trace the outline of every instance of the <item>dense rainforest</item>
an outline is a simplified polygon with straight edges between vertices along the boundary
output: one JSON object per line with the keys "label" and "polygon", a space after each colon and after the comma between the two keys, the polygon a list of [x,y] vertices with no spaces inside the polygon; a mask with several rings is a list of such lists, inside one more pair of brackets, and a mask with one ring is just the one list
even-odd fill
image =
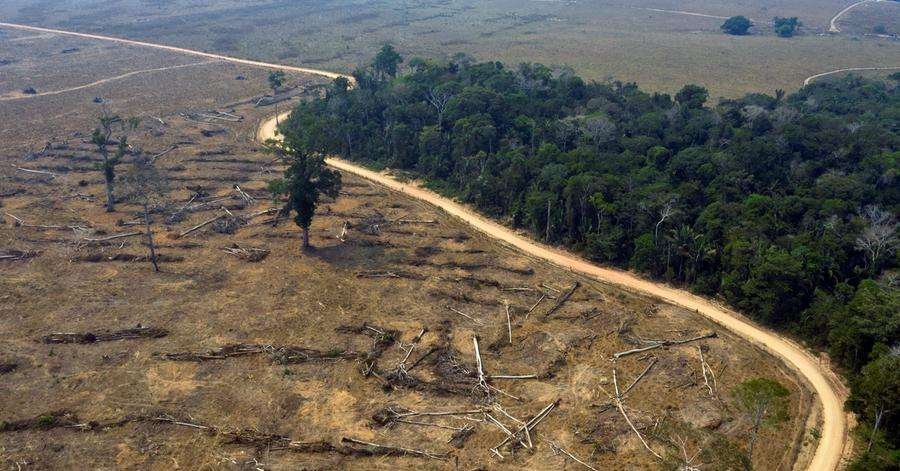
{"label": "dense rainforest", "polygon": [[898,264],[896,215],[900,209],[900,74],[883,81],[849,77],[812,84],[793,94],[753,94],[711,105],[705,88],[689,84],[674,95],[644,92],[634,84],[586,82],[570,72],[527,63],[511,69],[498,62],[477,63],[462,55],[447,63],[413,58],[400,74],[401,57],[387,45],[369,66],[355,71],[356,85],[337,78],[321,97],[301,103],[282,128],[288,143],[303,152],[333,154],[372,165],[413,172],[438,191],[451,195],[510,225],[528,229],[534,237],[548,243],[564,245],[597,262],[629,268],[710,296],[718,296],[759,322],[796,335],[815,348],[825,349],[846,373],[853,392],[847,406],[860,416],[858,469],[897,469],[900,462],[900,291],[896,277]]}

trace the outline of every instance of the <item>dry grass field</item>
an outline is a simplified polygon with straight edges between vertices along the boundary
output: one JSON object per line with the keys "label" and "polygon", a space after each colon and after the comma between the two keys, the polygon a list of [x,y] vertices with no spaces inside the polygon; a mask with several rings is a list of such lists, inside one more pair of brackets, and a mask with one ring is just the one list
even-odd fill
{"label": "dry grass field", "polygon": [[900,35],[900,3],[892,1],[869,3],[860,5],[846,14],[840,21],[840,28],[842,32],[865,37],[875,35]]}
{"label": "dry grass field", "polygon": [[[525,61],[538,61],[554,66],[569,66],[590,79],[634,81],[651,90],[675,91],[688,82],[708,86],[712,97],[735,96],[750,92],[774,93],[774,89],[796,90],[808,75],[840,68],[900,64],[900,49],[894,40],[853,34],[825,35],[831,17],[851,2],[846,0],[802,1],[763,0],[714,2],[709,0],[561,1],[392,0],[388,1],[344,0],[272,0],[207,2],[122,0],[115,2],[9,0],[0,6],[0,16],[10,21],[154,41],[252,58],[345,71],[369,60],[382,42],[394,42],[405,55],[446,58],[462,51],[484,60],[502,60],[512,65]],[[874,19],[890,28],[900,17],[897,5],[865,5],[845,17],[851,32],[868,31],[877,24],[858,18],[874,8],[881,12]],[[775,16],[798,16],[805,25],[800,36],[789,39],[776,38],[767,23]],[[725,16],[746,15],[758,24],[752,36],[730,37],[718,30]]]}
{"label": "dry grass field", "polygon": [[[251,105],[265,90],[265,72],[212,64],[132,76],[85,90],[0,101],[0,254],[0,449],[0,466],[4,469],[544,469],[579,469],[574,456],[600,469],[656,469],[662,466],[644,447],[609,396],[635,383],[622,402],[634,427],[668,463],[677,463],[685,452],[706,469],[736,469],[735,449],[746,445],[750,423],[732,393],[740,382],[757,377],[773,378],[789,389],[789,420],[762,430],[753,459],[758,469],[793,469],[815,445],[816,405],[805,385],[773,358],[695,314],[599,284],[529,258],[475,234],[463,224],[413,200],[346,175],[341,196],[322,205],[312,228],[313,251],[301,254],[297,227],[259,212],[274,206],[264,187],[279,171],[251,140],[258,122],[273,110]],[[139,207],[122,201],[116,213],[104,212],[102,175],[94,167],[99,157],[86,140],[99,108],[94,96],[103,96],[110,111],[144,117],[130,143],[150,154],[172,149],[155,162],[171,188],[153,210],[155,239],[160,243],[162,272],[151,271],[142,237],[109,238],[138,230]],[[23,35],[0,44],[0,55],[13,59],[4,69],[4,96],[30,84],[42,92],[75,87],[132,71],[190,62],[137,49]],[[489,450],[506,437],[494,420],[513,430],[552,404],[557,404],[532,430],[533,447],[502,447],[502,462]],[[688,339],[714,332],[717,336],[628,355],[613,363],[613,354],[648,345],[647,341]],[[478,336],[488,389],[478,381],[474,337]],[[199,110],[225,111],[240,121],[208,120]],[[183,232],[218,215],[222,218],[187,235]],[[293,76],[292,83],[310,88],[318,82]],[[389,446],[429,452],[402,455]],[[489,378],[504,375],[535,375],[528,379]],[[704,381],[701,351],[712,377]],[[79,48],[63,58],[60,49]],[[234,184],[253,198],[242,198]]]}

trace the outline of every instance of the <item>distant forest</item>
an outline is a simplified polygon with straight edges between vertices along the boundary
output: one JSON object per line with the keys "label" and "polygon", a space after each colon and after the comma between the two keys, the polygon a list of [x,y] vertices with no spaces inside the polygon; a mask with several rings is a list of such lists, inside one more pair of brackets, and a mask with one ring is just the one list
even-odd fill
{"label": "distant forest", "polygon": [[369,66],[355,71],[356,87],[344,78],[335,80],[323,97],[301,103],[282,128],[287,144],[304,152],[331,154],[377,166],[415,172],[438,191],[457,198],[510,225],[527,229],[540,241],[564,245],[597,262],[633,269],[709,296],[718,296],[761,323],[798,335],[814,347],[826,349],[846,372],[854,392],[847,407],[860,414],[859,440],[864,451],[853,466],[857,469],[895,469],[900,463],[900,289],[896,278],[898,241],[896,215],[900,209],[900,94],[900,74],[883,81],[849,77],[812,84],[793,94],[752,94],[710,106],[706,89],[688,84],[675,95],[644,92],[634,84],[586,82],[568,71],[556,72],[538,63],[509,68],[498,62],[476,63],[463,55],[448,63],[413,58],[399,74],[400,55],[387,45]]}

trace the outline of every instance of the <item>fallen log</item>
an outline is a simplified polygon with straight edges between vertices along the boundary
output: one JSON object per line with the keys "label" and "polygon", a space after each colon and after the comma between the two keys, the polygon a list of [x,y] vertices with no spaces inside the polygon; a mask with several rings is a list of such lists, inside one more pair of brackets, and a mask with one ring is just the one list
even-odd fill
{"label": "fallen log", "polygon": [[558,399],[551,403],[543,409],[514,433],[512,435],[508,435],[503,441],[491,449],[492,452],[502,457],[499,450],[513,439],[520,440],[524,439],[526,433],[530,436],[532,430],[542,421],[546,418],[553,409],[560,403],[560,399]]}
{"label": "fallen log", "polygon": [[651,345],[621,352],[616,353],[613,355],[615,359],[621,358],[621,357],[633,354],[647,351],[666,346],[674,346],[708,338],[713,338],[717,337],[717,333],[715,331],[691,338],[680,340],[664,340],[656,341]]}
{"label": "fallen log", "polygon": [[167,336],[169,332],[164,329],[145,327],[139,327],[137,328],[120,330],[118,331],[109,331],[94,333],[90,332],[78,333],[53,333],[43,336],[40,341],[46,344],[89,344],[99,342],[145,338],[159,338]]}
{"label": "fallen log", "polygon": [[358,278],[401,278],[417,280],[423,280],[427,278],[424,276],[409,272],[396,270],[388,270],[384,271],[372,270],[368,270],[364,271],[359,271],[354,275]]}
{"label": "fallen log", "polygon": [[18,227],[22,227],[42,229],[54,229],[77,230],[86,230],[89,228],[78,226],[48,225],[42,225],[28,224],[22,219],[14,215],[9,213],[5,213],[6,215],[14,220],[14,226]]}
{"label": "fallen log", "polygon": [[11,165],[18,171],[28,173],[44,175],[55,177],[59,176],[59,174],[47,171],[29,169],[16,166],[17,165]]}
{"label": "fallen log", "polygon": [[662,460],[662,456],[652,449],[629,418],[625,410],[622,400],[622,396],[620,393],[618,385],[616,369],[613,367],[613,378],[615,390],[615,395],[614,399],[617,407],[624,419],[637,436],[645,448],[658,459]]}
{"label": "fallen log", "polygon": [[184,237],[194,232],[227,216],[226,214],[221,214],[213,218],[207,220],[179,234],[179,237]]}
{"label": "fallen log", "polygon": [[226,253],[237,257],[240,259],[250,262],[258,262],[264,259],[269,255],[270,251],[262,248],[248,247],[241,247],[234,245],[231,247],[227,247],[220,250]]}
{"label": "fallen log", "polygon": [[557,299],[555,304],[545,313],[544,318],[547,319],[557,311],[572,295],[580,285],[579,281],[575,281],[571,288],[562,295]]}
{"label": "fallen log", "polygon": [[144,233],[136,230],[135,232],[123,233],[100,238],[88,238],[86,237],[82,239],[88,242],[101,242],[123,238],[131,237],[141,235]]}
{"label": "fallen log", "polygon": [[277,364],[296,364],[320,361],[333,361],[365,358],[366,354],[362,353],[344,350],[336,350],[324,351],[302,347],[265,345],[257,344],[232,344],[205,352],[154,353],[154,357],[161,360],[187,362],[201,362],[215,360],[223,360],[229,358],[267,353],[271,361]]}
{"label": "fallen log", "polygon": [[0,363],[0,374],[6,374],[10,373],[16,369],[17,369],[18,365],[14,363]]}
{"label": "fallen log", "polygon": [[0,198],[3,198],[15,196],[26,193],[26,189],[16,189],[9,191],[1,193],[0,194]]}
{"label": "fallen log", "polygon": [[3,250],[0,250],[0,260],[13,261],[17,261],[26,260],[37,256],[41,253],[37,251]]}
{"label": "fallen log", "polygon": [[353,454],[357,454],[371,456],[404,456],[409,455],[414,456],[425,457],[438,460],[445,460],[449,458],[448,453],[439,453],[421,450],[418,450],[395,446],[377,444],[347,437],[342,437],[341,443],[347,445],[347,447]]}

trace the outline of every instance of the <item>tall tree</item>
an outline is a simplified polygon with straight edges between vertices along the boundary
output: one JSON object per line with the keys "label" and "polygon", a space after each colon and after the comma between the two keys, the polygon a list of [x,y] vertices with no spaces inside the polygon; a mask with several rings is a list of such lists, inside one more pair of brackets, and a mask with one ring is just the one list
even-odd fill
{"label": "tall tree", "polygon": [[[127,140],[129,132],[137,128],[140,119],[134,117],[123,119],[117,115],[111,115],[105,109],[99,119],[99,126],[93,130],[91,142],[95,145],[103,160],[97,167],[103,172],[106,186],[106,212],[115,212],[114,184],[116,175],[115,168],[121,160],[129,151],[129,146]],[[114,142],[112,138],[115,131],[119,131],[117,147],[113,155],[110,155],[109,146]]]}
{"label": "tall tree", "polygon": [[391,44],[384,44],[381,49],[375,57],[372,64],[375,74],[382,81],[387,79],[396,77],[399,64],[403,62],[403,58],[394,48]]}
{"label": "tall tree", "polygon": [[273,100],[275,108],[276,125],[278,125],[279,114],[278,113],[278,97],[277,95],[279,91],[284,84],[285,80],[285,73],[280,70],[271,72],[268,77],[268,81],[269,85],[272,90],[273,94]]}
{"label": "tall tree", "polygon": [[301,228],[303,241],[302,246],[304,250],[309,248],[309,231],[315,211],[323,194],[332,198],[337,197],[341,187],[341,173],[327,168],[323,155],[310,152],[304,149],[292,146],[289,142],[294,141],[289,135],[283,142],[271,140],[267,143],[268,150],[276,154],[287,166],[283,178],[269,182],[269,189],[275,197],[286,196],[287,200],[280,214],[287,216],[294,212],[294,223]]}

